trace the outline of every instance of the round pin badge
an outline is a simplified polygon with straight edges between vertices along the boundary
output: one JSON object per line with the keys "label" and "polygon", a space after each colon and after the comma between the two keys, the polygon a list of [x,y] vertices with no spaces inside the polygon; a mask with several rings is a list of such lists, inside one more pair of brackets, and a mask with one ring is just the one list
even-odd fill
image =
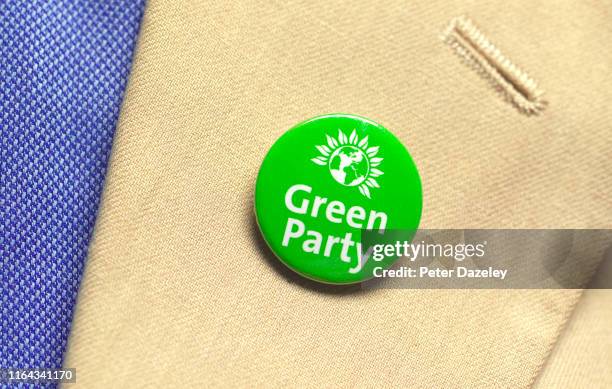
{"label": "round pin badge", "polygon": [[373,277],[376,270],[389,268],[397,258],[374,259],[371,247],[364,247],[364,233],[383,233],[390,230],[417,231],[422,209],[422,190],[418,171],[407,149],[389,130],[371,120],[359,116],[344,114],[333,114],[316,117],[298,124],[280,137],[273,145],[262,162],[256,183],[254,203],[256,218],[263,237],[273,252],[286,266],[305,277],[321,282],[335,284],[349,284],[361,282]]}

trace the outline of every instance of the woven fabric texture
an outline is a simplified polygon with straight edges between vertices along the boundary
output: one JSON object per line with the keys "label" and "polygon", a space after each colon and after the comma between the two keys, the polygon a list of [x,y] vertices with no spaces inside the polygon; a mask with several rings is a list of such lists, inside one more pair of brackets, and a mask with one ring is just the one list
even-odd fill
{"label": "woven fabric texture", "polygon": [[[258,168],[271,144],[295,123],[319,114],[344,111],[372,118],[396,134],[411,153],[419,169],[424,191],[422,228],[610,228],[612,174],[612,92],[611,11],[599,2],[552,1],[472,2],[450,0],[384,1],[210,1],[185,4],[167,0],[149,1],[130,82],[120,118],[99,215],[75,315],[65,366],[76,368],[81,388],[139,387],[295,387],[526,388],[534,382],[581,293],[573,290],[354,290],[313,285],[285,270],[265,246],[253,217],[253,190]],[[466,13],[504,54],[539,82],[550,105],[538,116],[525,116],[504,100],[439,38],[451,19]]]}
{"label": "woven fabric texture", "polygon": [[0,289],[0,368],[55,368],[61,366],[75,301],[102,188],[109,152],[144,5],[142,0],[18,1],[13,0],[0,2]]}
{"label": "woven fabric texture", "polygon": [[586,290],[547,362],[535,386],[539,389],[556,388],[572,388],[607,389],[612,387],[612,290]]}

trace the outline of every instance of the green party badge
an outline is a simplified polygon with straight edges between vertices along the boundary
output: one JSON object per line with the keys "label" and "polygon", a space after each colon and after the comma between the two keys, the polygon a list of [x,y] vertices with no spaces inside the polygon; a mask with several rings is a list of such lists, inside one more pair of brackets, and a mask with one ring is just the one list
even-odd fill
{"label": "green party badge", "polygon": [[313,118],[295,126],[277,140],[264,159],[258,175],[255,192],[255,213],[263,237],[274,253],[285,265],[305,277],[325,283],[344,284],[356,283],[372,278],[374,268],[388,269],[397,258],[387,257],[377,262],[362,244],[362,231],[376,231],[382,234],[389,230],[417,230],[422,208],[422,190],[417,169],[408,151],[394,135],[382,126],[366,118],[343,114],[333,114]]}

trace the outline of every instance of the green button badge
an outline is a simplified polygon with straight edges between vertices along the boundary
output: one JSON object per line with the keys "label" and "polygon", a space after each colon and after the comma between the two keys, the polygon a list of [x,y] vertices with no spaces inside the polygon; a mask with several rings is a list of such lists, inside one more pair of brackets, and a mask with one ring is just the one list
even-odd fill
{"label": "green button badge", "polygon": [[313,118],[297,125],[280,137],[268,152],[260,168],[255,191],[255,210],[257,221],[265,240],[277,257],[291,269],[308,278],[325,283],[342,284],[356,283],[372,278],[374,268],[389,268],[396,258],[387,258],[375,262],[362,246],[361,237],[364,230],[383,232],[392,229],[417,230],[422,208],[422,190],[417,169],[408,151],[394,135],[382,126],[366,118],[343,114],[333,114]]}

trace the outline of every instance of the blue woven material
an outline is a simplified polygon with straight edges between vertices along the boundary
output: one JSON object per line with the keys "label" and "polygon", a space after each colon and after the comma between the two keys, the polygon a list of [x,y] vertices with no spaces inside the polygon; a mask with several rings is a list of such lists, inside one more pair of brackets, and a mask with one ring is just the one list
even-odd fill
{"label": "blue woven material", "polygon": [[96,215],[114,130],[129,70],[136,37],[144,6],[144,0],[61,0],[53,1],[25,0],[21,1],[3,0],[0,4],[0,272],[1,281],[0,368],[56,368],[61,366],[78,288]]}

